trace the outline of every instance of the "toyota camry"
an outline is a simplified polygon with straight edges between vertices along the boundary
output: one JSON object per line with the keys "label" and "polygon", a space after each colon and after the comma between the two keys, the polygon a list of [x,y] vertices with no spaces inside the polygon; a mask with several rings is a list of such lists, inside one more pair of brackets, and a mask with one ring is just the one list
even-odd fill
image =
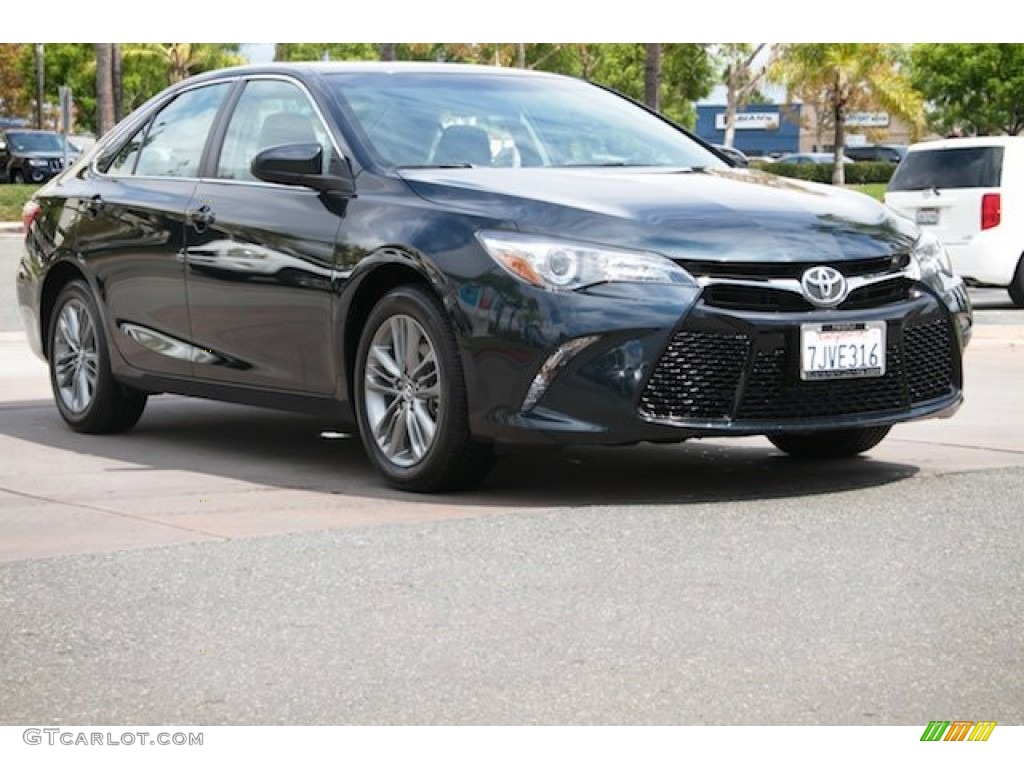
{"label": "toyota camry", "polygon": [[169,392],[318,414],[357,430],[375,469],[392,485],[412,491],[455,490],[479,481],[492,468],[496,444],[625,444],[716,436],[764,435],[788,455],[820,458],[849,456],[872,449],[897,422],[952,414],[962,401],[962,353],[973,323],[968,297],[938,241],[862,194],[732,167],[705,144],[665,118],[597,85],[558,75],[497,68],[431,64],[319,63],[247,67],[208,73],[177,84],[142,106],[36,195],[26,208],[26,251],[17,275],[18,296],[30,344],[49,365],[56,410],[72,429],[95,434],[128,430],[140,419],[148,397]]}

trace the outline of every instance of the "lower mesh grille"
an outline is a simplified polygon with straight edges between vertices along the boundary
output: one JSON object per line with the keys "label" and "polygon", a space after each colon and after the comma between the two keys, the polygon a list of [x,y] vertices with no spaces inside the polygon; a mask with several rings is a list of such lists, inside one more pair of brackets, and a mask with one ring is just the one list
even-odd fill
{"label": "lower mesh grille", "polygon": [[952,377],[952,358],[951,343],[947,323],[940,318],[929,323],[911,327],[905,331],[904,340],[908,360],[907,371],[907,383],[911,401],[917,403],[947,395],[953,390]]}
{"label": "lower mesh grille", "polygon": [[707,420],[765,421],[770,420],[813,419],[894,412],[953,393],[953,357],[948,322],[940,318],[904,329],[901,345],[898,326],[889,326],[886,373],[883,377],[803,381],[799,374],[798,350],[779,346],[755,349],[750,337],[740,334],[681,331],[675,334],[642,393],[639,408],[643,417],[666,421]]}
{"label": "lower mesh grille", "polygon": [[740,378],[749,354],[750,340],[748,336],[686,331],[681,331],[675,335],[659,362],[641,397],[640,408],[643,413],[656,418],[669,420],[726,418],[732,410]]}
{"label": "lower mesh grille", "polygon": [[802,381],[794,365],[792,377],[786,375],[787,353],[782,348],[769,353],[759,352],[755,359],[752,373],[736,418],[753,420],[774,419],[813,418],[850,415],[895,410],[904,406],[903,387],[904,372],[898,346],[890,345],[887,350],[887,371],[883,377],[818,381]]}

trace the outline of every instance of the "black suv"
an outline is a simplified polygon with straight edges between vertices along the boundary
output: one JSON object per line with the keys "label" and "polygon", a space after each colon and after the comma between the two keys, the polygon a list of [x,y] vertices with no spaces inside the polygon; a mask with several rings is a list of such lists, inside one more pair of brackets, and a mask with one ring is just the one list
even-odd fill
{"label": "black suv", "polygon": [[898,145],[865,145],[863,146],[846,146],[843,151],[845,156],[857,162],[889,162],[896,164],[901,161],[907,150],[906,146]]}
{"label": "black suv", "polygon": [[[65,158],[65,139],[61,134],[51,131],[19,129],[0,130],[0,180],[15,183],[41,183],[53,177],[62,170]],[[79,152],[70,141],[67,145],[66,159],[69,163],[78,158]]]}

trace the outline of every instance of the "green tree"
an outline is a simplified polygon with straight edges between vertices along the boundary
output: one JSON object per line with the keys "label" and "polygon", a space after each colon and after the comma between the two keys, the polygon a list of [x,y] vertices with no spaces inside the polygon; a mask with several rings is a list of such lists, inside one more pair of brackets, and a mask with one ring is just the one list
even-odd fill
{"label": "green tree", "polygon": [[[275,49],[275,60],[284,62],[305,61],[318,61],[326,59],[334,61],[363,60],[373,61],[381,58],[381,44],[367,43],[278,43]],[[395,44],[396,54],[400,53],[401,44]],[[397,55],[398,60],[404,57]]]}
{"label": "green tree", "polygon": [[827,43],[785,45],[772,67],[774,76],[785,83],[790,92],[808,90],[823,94],[833,128],[834,161],[833,184],[844,184],[845,178],[841,153],[845,142],[845,119],[850,112],[880,108],[904,118],[916,125],[920,123],[923,109],[921,94],[913,87],[904,65],[905,50],[902,46],[890,44]]}
{"label": "green tree", "polygon": [[182,43],[153,43],[149,44],[135,44],[133,48],[137,56],[152,56],[160,61],[167,80],[166,85],[177,83],[192,75],[215,69],[241,64],[243,60],[239,53],[239,44]]}
{"label": "green tree", "polygon": [[[185,74],[195,74],[217,68],[241,63],[237,44],[169,44],[125,43],[120,46],[124,111],[129,112]],[[53,107],[58,103],[58,88],[63,85],[71,86],[75,105],[77,131],[98,131],[97,100],[97,65],[95,43],[47,43],[44,48],[45,82],[44,101],[51,106],[47,126],[55,127]],[[18,70],[30,88],[33,81],[33,46],[25,45],[22,49]]]}
{"label": "green tree", "polygon": [[976,44],[956,43],[952,44],[917,44],[911,48],[912,80],[928,103],[930,125],[940,132],[961,131],[971,134],[1019,134],[1024,128],[1024,44]]}
{"label": "green tree", "polygon": [[24,50],[27,46],[23,44],[0,44],[0,115],[11,117],[20,117],[27,118],[30,105],[28,86],[23,72],[20,65],[24,55]]}

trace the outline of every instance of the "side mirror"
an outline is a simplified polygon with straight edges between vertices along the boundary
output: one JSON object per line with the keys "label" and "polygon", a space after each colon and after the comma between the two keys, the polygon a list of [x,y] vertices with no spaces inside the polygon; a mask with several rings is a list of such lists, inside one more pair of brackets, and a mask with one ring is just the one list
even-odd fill
{"label": "side mirror", "polygon": [[0,139],[0,151],[5,151],[7,148],[7,144],[5,140],[4,139]]}
{"label": "side mirror", "polygon": [[267,182],[307,187],[323,192],[330,192],[349,197],[355,196],[355,183],[345,166],[345,175],[332,175],[323,173],[323,148],[318,143],[304,143],[271,147],[257,154],[251,164],[251,171],[256,178]]}

